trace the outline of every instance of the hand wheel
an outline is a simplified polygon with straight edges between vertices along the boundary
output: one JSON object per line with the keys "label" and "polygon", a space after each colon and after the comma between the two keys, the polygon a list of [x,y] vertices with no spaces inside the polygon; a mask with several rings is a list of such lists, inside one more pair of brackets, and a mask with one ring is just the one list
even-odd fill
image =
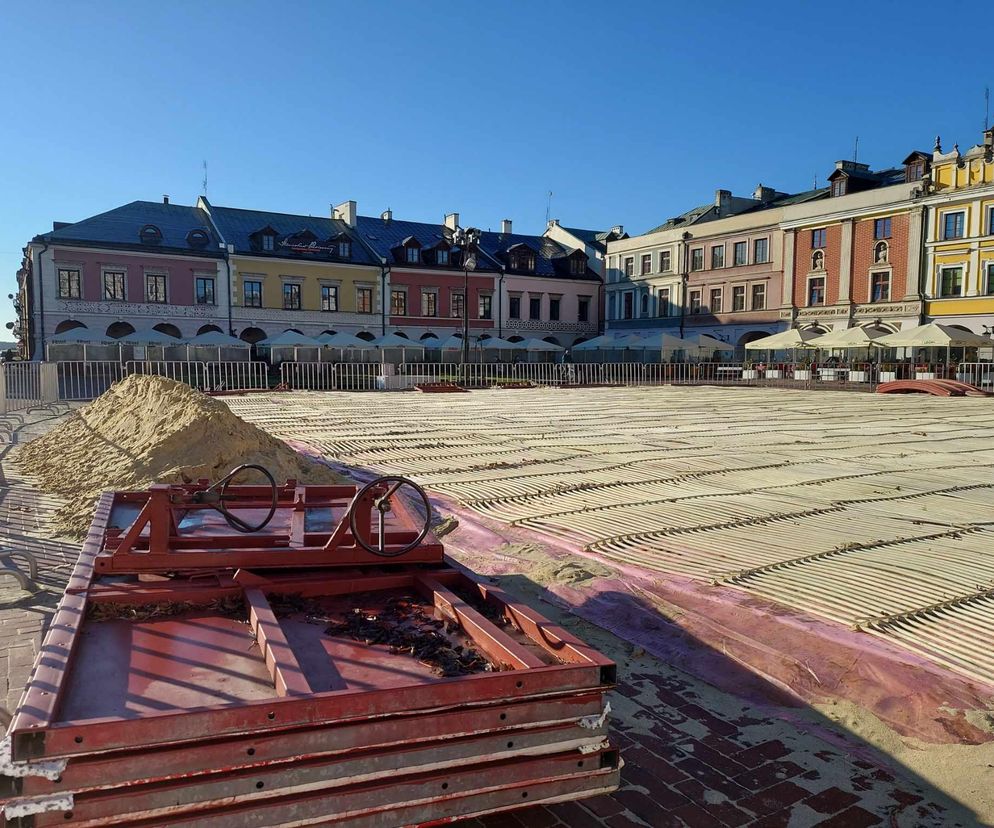
{"label": "hand wheel", "polygon": [[[278,487],[273,476],[266,468],[256,464],[242,464],[233,469],[229,473],[209,487],[203,492],[198,494],[207,496],[198,499],[202,502],[208,502],[220,513],[231,528],[243,533],[252,533],[260,531],[267,526],[274,516],[278,505]],[[255,525],[251,525],[235,515],[226,507],[226,501],[234,503],[238,501],[238,497],[228,496],[228,488],[234,478],[242,472],[251,469],[259,472],[267,479],[271,492],[271,505],[268,513],[262,521]],[[211,497],[217,488],[221,487],[218,493]]]}
{"label": "hand wheel", "polygon": [[[420,545],[429,531],[431,516],[431,506],[427,495],[421,487],[409,479],[398,476],[385,476],[372,480],[360,489],[353,500],[349,510],[349,526],[357,544],[370,553],[384,557],[392,558],[405,554]],[[388,551],[386,541],[386,516],[391,510],[391,499],[396,496],[399,490],[406,486],[412,488],[420,500],[424,508],[424,522],[416,538],[401,548]],[[373,508],[378,515],[375,528],[376,546],[368,544],[361,536],[356,524],[357,507],[371,489],[386,485],[387,492],[373,500]]]}

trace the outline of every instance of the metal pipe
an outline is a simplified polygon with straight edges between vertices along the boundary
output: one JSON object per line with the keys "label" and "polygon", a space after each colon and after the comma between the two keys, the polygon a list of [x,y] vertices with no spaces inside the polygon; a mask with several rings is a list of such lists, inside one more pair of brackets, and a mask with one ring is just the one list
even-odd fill
{"label": "metal pipe", "polygon": [[[39,319],[38,334],[40,338],[39,349],[40,359],[45,360],[44,307],[44,292],[43,281],[42,256],[49,248],[49,244],[46,241],[42,250],[38,255],[38,289]],[[81,282],[80,287],[80,292],[82,296],[82,271],[80,277]],[[29,359],[33,359],[33,354],[29,352]]]}

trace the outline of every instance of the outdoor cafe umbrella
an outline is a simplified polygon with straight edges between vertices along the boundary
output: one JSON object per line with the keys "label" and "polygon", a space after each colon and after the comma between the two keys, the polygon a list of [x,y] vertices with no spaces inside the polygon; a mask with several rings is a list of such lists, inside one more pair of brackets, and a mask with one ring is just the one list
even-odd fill
{"label": "outdoor cafe umbrella", "polygon": [[931,322],[914,328],[902,330],[879,338],[873,343],[882,347],[905,348],[930,348],[945,347],[947,351],[947,366],[950,361],[950,351],[952,347],[991,347],[994,343],[990,338],[951,326]]}
{"label": "outdoor cafe umbrella", "polygon": [[771,351],[786,350],[791,351],[791,359],[793,360],[795,356],[794,352],[798,349],[812,349],[818,347],[812,343],[819,335],[813,330],[792,328],[745,344],[745,350],[767,350]]}
{"label": "outdoor cafe umbrella", "polygon": [[86,361],[86,348],[88,344],[93,345],[98,344],[103,345],[115,343],[115,339],[104,334],[100,334],[81,326],[54,335],[48,338],[46,346],[65,344],[76,344],[82,346],[83,360]]}
{"label": "outdoor cafe umbrella", "polygon": [[579,344],[573,346],[574,351],[596,350],[614,347],[617,340],[612,334],[603,334]]}
{"label": "outdoor cafe umbrella", "polygon": [[698,350],[705,351],[734,351],[735,346],[729,343],[703,333],[699,333],[687,338]]}
{"label": "outdoor cafe umbrella", "polygon": [[413,342],[409,339],[394,333],[388,333],[372,341],[372,344],[381,351],[390,348],[400,348],[402,361],[406,361],[406,349],[415,349],[420,350],[423,355],[425,346],[420,342]]}
{"label": "outdoor cafe umbrella", "polygon": [[143,346],[152,345],[164,348],[168,346],[174,346],[183,344],[179,338],[164,333],[153,329],[148,330],[135,331],[117,340],[119,346],[124,344]]}
{"label": "outdoor cafe umbrella", "polygon": [[345,332],[331,333],[325,332],[316,337],[316,341],[324,348],[338,349],[340,360],[345,361],[345,350],[373,350],[375,346],[368,341],[353,335]]}
{"label": "outdoor cafe umbrella", "polygon": [[643,337],[633,336],[626,337],[619,346],[628,348],[659,352],[660,356],[666,351],[672,355],[676,352],[685,352],[689,350],[695,350],[696,346],[692,342],[664,332],[658,332]]}
{"label": "outdoor cafe umbrella", "polygon": [[242,340],[219,331],[209,331],[186,340],[187,359],[189,362],[189,350],[191,346],[196,347],[202,346],[211,347],[217,347],[218,351],[218,360],[220,361],[222,347],[238,347],[247,349],[251,347],[250,344]]}
{"label": "outdoor cafe umbrella", "polygon": [[557,352],[566,350],[563,347],[537,338],[531,338],[515,344],[522,349],[531,352],[549,352],[553,351]]}

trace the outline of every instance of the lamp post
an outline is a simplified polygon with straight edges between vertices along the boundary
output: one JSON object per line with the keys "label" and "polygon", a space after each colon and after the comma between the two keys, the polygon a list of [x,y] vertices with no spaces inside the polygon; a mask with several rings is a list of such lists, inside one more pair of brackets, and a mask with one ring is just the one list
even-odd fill
{"label": "lamp post", "polygon": [[477,264],[476,248],[480,238],[481,231],[475,228],[462,229],[457,227],[453,234],[453,242],[463,250],[462,261],[464,273],[463,320],[462,363],[466,365],[469,361],[469,277],[470,271],[475,271]]}

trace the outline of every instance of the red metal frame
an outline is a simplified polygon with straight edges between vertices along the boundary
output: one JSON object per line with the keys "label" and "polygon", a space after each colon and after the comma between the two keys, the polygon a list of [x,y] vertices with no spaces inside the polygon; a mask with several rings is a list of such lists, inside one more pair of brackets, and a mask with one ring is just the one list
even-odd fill
{"label": "red metal frame", "polygon": [[[348,509],[360,508],[367,534],[376,490],[359,499],[353,486],[283,486],[278,490],[277,517],[264,533],[237,535],[191,497],[207,487],[201,484],[154,487],[147,493],[106,493],[97,504],[95,518],[9,732],[14,762],[65,761],[59,778],[0,777],[0,805],[12,798],[66,796],[75,802],[72,812],[35,813],[32,825],[103,825],[108,821],[141,820],[141,825],[242,825],[249,811],[273,818],[357,827],[390,824],[440,824],[453,818],[584,796],[617,786],[617,752],[607,746],[604,694],[615,682],[615,665],[561,627],[444,559],[440,543],[432,537],[398,559],[381,558],[360,548],[348,530]],[[488,663],[488,671],[444,678],[397,647],[353,640],[322,619],[389,611],[398,605],[472,648]],[[413,514],[397,501],[386,542],[399,549],[418,535]],[[248,510],[269,509],[266,487],[234,487]],[[308,532],[307,514],[321,509],[324,532]]]}

